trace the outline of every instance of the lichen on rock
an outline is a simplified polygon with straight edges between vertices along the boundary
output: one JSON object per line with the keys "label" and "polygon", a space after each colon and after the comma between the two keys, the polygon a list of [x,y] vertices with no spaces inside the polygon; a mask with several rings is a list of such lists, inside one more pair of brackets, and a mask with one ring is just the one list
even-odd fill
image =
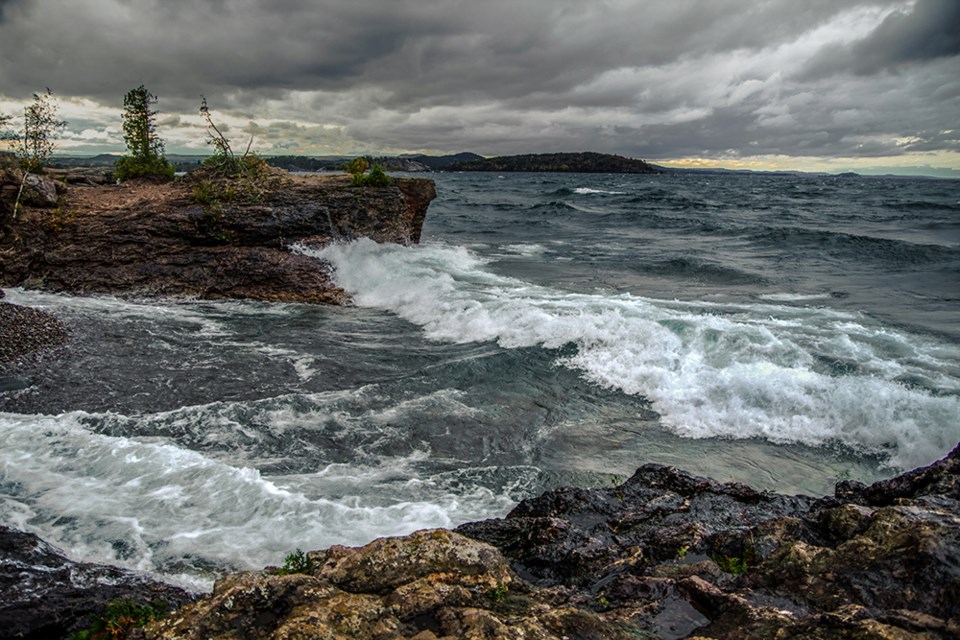
{"label": "lichen on rock", "polygon": [[361,548],[335,547],[311,554],[315,570],[309,574],[279,574],[275,570],[237,575],[217,583],[211,595],[146,628],[143,635],[149,639],[303,638],[356,639],[517,638],[557,639],[567,637],[628,638],[631,626],[591,611],[550,606],[554,593],[533,589],[515,576],[499,549],[444,529],[419,531],[409,536],[376,540]]}

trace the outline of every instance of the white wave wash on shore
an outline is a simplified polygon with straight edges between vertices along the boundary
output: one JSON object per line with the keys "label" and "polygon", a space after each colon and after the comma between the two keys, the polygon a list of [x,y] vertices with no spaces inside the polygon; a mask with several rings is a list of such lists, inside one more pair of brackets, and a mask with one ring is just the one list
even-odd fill
{"label": "white wave wash on shore", "polygon": [[888,464],[909,469],[935,460],[960,438],[956,416],[960,414],[960,348],[935,339],[891,330],[856,314],[820,308],[799,308],[767,304],[739,305],[654,300],[629,295],[575,294],[534,285],[485,270],[483,261],[462,247],[435,245],[407,248],[361,240],[312,253],[334,265],[336,281],[361,305],[389,310],[422,327],[429,339],[455,342],[494,341],[506,348],[537,346],[556,348],[573,343],[578,352],[557,362],[580,371],[591,382],[649,398],[665,424],[682,436],[752,438],[817,445],[839,442],[862,451],[889,455]]}

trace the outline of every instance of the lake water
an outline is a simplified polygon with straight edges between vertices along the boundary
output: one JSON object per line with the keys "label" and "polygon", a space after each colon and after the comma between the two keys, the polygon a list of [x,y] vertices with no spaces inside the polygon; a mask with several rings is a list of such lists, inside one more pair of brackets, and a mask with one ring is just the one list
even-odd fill
{"label": "lake water", "polygon": [[0,393],[0,522],[35,532],[78,558],[132,567],[201,589],[224,571],[279,563],[291,550],[362,544],[376,537],[504,515],[518,500],[561,484],[608,486],[649,462],[675,465],[694,473],[782,492],[823,494],[839,479],[875,480],[937,459],[960,440],[960,181],[871,178],[670,175],[496,174],[435,174],[439,197],[430,207],[420,247],[401,247],[362,240],[319,251],[356,304],[345,308],[247,302],[167,301],[65,296],[10,289],[7,300],[53,311],[71,328],[72,342],[65,355],[13,372],[28,388]]}

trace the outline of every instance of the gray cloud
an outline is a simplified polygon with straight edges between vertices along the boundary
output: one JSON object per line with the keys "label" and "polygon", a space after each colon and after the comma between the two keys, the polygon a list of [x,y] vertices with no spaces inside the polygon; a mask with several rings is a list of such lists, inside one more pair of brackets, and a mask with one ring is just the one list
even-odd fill
{"label": "gray cloud", "polygon": [[159,96],[163,127],[174,129],[167,149],[190,148],[201,93],[236,135],[255,135],[268,148],[306,152],[422,149],[492,153],[591,149],[652,158],[775,155],[869,156],[956,150],[953,124],[960,105],[960,81],[956,80],[960,5],[956,0],[768,0],[678,0],[669,3],[638,0],[501,0],[267,1],[187,0],[175,3],[144,0],[0,0],[0,95],[19,100],[48,85],[62,96],[85,97],[119,109],[124,92],[142,83]]}
{"label": "gray cloud", "polygon": [[848,46],[829,46],[813,59],[806,72],[807,76],[819,76],[848,71],[863,75],[878,73],[883,70],[942,57],[957,56],[960,52],[960,3],[955,0],[918,0],[912,11],[892,13],[868,36]]}

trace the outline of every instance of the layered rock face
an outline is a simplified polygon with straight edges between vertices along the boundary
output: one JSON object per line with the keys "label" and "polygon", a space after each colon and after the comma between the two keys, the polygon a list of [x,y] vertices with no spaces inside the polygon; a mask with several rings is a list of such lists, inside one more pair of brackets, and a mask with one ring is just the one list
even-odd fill
{"label": "layered rock face", "polygon": [[[0,286],[21,286],[74,293],[120,293],[307,302],[342,303],[346,295],[333,285],[316,260],[290,252],[289,247],[298,242],[318,244],[363,236],[382,242],[417,243],[428,205],[436,195],[433,181],[418,179],[396,179],[387,187],[353,187],[348,176],[292,176],[275,169],[267,188],[255,198],[236,197],[223,186],[211,196],[199,178],[161,185],[134,181],[121,185],[91,186],[56,183],[59,194],[46,208],[28,207],[15,220],[10,217],[10,188],[1,189],[7,210],[0,218]],[[29,202],[36,204],[35,189],[30,189]]]}

